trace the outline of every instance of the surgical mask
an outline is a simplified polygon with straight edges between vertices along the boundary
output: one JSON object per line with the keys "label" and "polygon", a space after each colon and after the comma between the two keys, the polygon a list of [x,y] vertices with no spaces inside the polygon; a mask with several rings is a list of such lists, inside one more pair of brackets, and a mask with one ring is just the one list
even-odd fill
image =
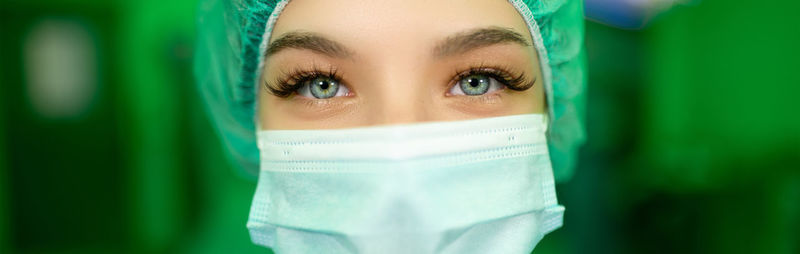
{"label": "surgical mask", "polygon": [[247,226],[254,243],[270,247],[277,253],[529,253],[545,234],[561,226],[564,208],[557,204],[552,170],[545,137],[547,125],[545,115],[527,114],[472,120],[330,130],[273,130],[259,131],[258,138],[261,160],[261,171]]}

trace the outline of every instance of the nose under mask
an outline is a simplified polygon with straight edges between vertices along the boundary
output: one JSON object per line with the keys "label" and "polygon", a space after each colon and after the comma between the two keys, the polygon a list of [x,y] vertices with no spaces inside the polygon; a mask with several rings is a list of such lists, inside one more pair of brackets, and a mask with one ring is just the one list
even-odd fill
{"label": "nose under mask", "polygon": [[470,120],[331,130],[267,130],[258,132],[261,165],[258,184],[247,225],[254,243],[272,248],[277,253],[529,253],[544,235],[561,226],[564,208],[557,203],[552,170],[546,141],[547,117],[540,113]]}

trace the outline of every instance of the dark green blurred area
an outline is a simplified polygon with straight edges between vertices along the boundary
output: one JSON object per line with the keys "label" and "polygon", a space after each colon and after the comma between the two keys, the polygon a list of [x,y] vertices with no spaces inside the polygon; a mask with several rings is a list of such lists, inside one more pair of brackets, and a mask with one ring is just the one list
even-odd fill
{"label": "dark green blurred area", "polygon": [[[194,86],[191,70],[196,0],[153,1],[5,0],[0,5],[0,253],[270,253],[267,249],[251,245],[245,225],[255,184],[237,176],[212,128]],[[586,42],[589,60],[588,137],[575,178],[557,187],[560,200],[567,208],[564,227],[545,237],[535,253],[800,253],[800,74],[800,20],[796,11],[800,5],[793,1],[706,1],[693,6],[681,6],[661,15],[642,31],[622,30],[587,21]],[[65,78],[36,80],[59,72],[47,62],[58,63],[77,53],[82,59]],[[71,100],[45,84],[73,83],[68,80],[88,81]],[[74,52],[49,58],[34,53],[60,49]]]}

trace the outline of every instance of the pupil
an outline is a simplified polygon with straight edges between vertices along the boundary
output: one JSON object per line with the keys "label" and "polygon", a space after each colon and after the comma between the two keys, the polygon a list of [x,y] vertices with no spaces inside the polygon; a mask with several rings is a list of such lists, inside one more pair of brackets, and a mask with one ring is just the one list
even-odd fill
{"label": "pupil", "polygon": [[480,80],[475,78],[473,78],[469,80],[469,85],[474,88],[479,86],[480,84]]}
{"label": "pupil", "polygon": [[330,85],[329,82],[324,81],[320,81],[319,84],[319,85],[322,90],[326,90],[328,89]]}

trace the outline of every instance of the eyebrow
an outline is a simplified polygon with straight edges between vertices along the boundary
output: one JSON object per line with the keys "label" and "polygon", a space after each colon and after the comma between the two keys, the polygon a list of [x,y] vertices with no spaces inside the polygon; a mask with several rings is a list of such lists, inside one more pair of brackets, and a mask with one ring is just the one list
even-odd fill
{"label": "eyebrow", "polygon": [[508,28],[496,27],[489,27],[485,28],[479,28],[458,33],[448,37],[438,44],[433,50],[433,54],[438,57],[445,57],[463,53],[480,48],[498,44],[509,43],[515,43],[524,46],[530,46],[530,43],[520,34]]}
{"label": "eyebrow", "polygon": [[[434,56],[439,57],[445,57],[463,53],[480,48],[498,44],[509,43],[515,43],[524,46],[530,46],[530,43],[520,34],[508,28],[496,27],[488,27],[484,28],[479,28],[462,32],[449,36],[435,46],[433,52]],[[269,44],[265,54],[268,57],[288,48],[309,50],[332,57],[343,58],[349,58],[354,55],[353,51],[341,44],[316,33],[301,31],[292,31],[284,34]]]}
{"label": "eyebrow", "polygon": [[339,43],[312,32],[295,31],[284,34],[269,44],[265,54],[268,57],[288,48],[301,49],[305,49],[333,57],[342,58],[347,58],[352,57],[353,54],[351,50]]}

